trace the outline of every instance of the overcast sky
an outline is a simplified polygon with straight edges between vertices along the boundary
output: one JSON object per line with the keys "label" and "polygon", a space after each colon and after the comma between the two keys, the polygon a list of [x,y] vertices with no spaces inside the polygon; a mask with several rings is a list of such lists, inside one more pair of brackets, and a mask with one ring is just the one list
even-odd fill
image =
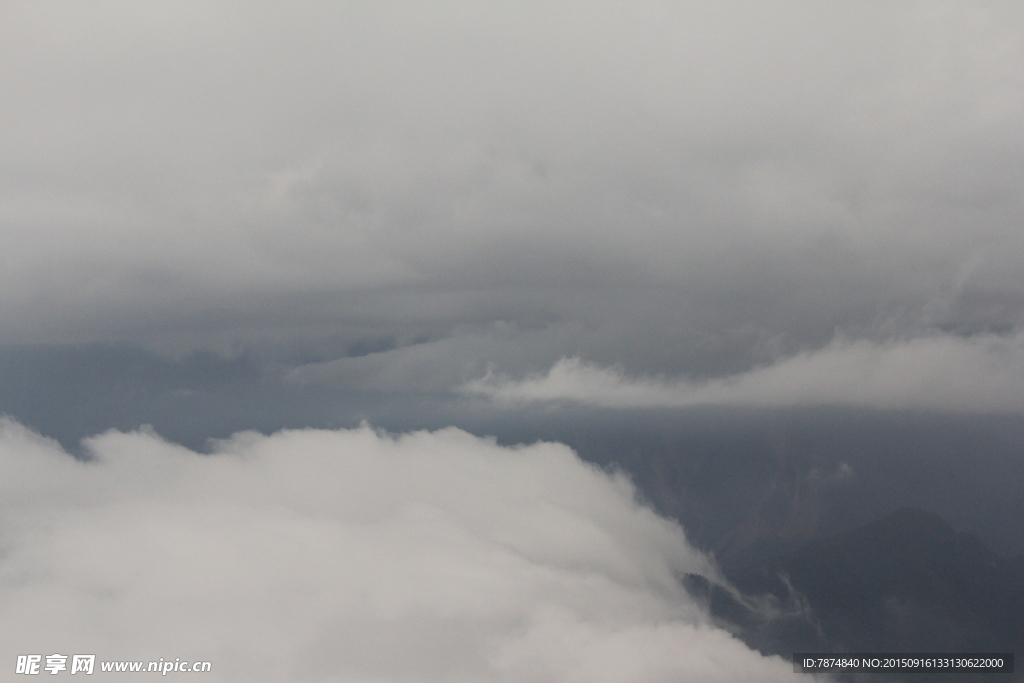
{"label": "overcast sky", "polygon": [[[247,348],[271,349],[287,366],[334,361],[360,342],[396,347],[368,361],[302,368],[293,378],[349,381],[400,390],[451,389],[494,369],[522,378],[571,357],[636,374],[700,379],[736,373],[828,348],[839,339],[890,345],[923,337],[949,348],[925,374],[976,362],[979,345],[945,336],[1012,335],[988,363],[1019,368],[1022,353],[1014,335],[1024,313],[1022,198],[1024,12],[1015,3],[821,3],[477,4],[374,4],[5,4],[0,27],[5,106],[0,114],[0,251],[3,255],[0,343],[131,341],[166,353]],[[999,405],[967,390],[950,405]]]}
{"label": "overcast sky", "polygon": [[[904,411],[1018,420],[1024,407],[1024,6],[1014,2],[928,2],[447,3],[4,2],[0,12],[0,409],[13,417],[0,436],[4,476],[7,497],[0,526],[0,591],[15,607],[0,625],[1,642],[41,648],[50,620],[21,621],[38,595],[101,611],[96,643],[118,657],[199,643],[171,636],[206,593],[255,567],[251,582],[271,584],[266,632],[245,621],[241,587],[205,633],[225,680],[258,680],[259,665],[225,635],[244,627],[256,643],[291,633],[285,664],[324,650],[312,627],[347,637],[390,609],[406,616],[373,633],[378,645],[427,625],[437,638],[396,663],[374,649],[347,651],[296,680],[325,681],[343,665],[352,676],[399,681],[415,668],[424,680],[616,680],[784,680],[787,670],[705,623],[699,609],[666,578],[674,570],[710,566],[677,526],[636,505],[625,481],[589,468],[559,445],[516,450],[457,431],[405,437],[360,430],[249,435],[211,447],[208,461],[137,426],[162,423],[189,446],[245,428],[352,426],[363,416],[414,426],[501,424],[526,443],[540,438],[522,411],[572,409],[582,425],[601,423],[610,411],[682,411],[700,407]],[[355,598],[325,579],[344,556],[364,552],[372,558],[353,581],[372,593],[421,582],[428,600],[451,590],[442,568],[480,582],[453,617],[435,604],[361,602],[351,624],[301,615],[318,594],[334,607]],[[181,588],[159,547],[90,550],[57,542],[75,536],[113,545],[143,531],[140,518],[177,537],[225,549],[210,566],[173,561],[170,566],[210,579],[206,589]],[[375,491],[390,504],[383,537],[367,534],[364,514],[288,490],[348,476],[309,452],[309,438],[377,477],[339,485],[337,497]],[[450,449],[464,453],[426,465],[428,482],[448,471],[491,493],[466,503],[458,487],[401,488],[417,471],[407,459]],[[111,623],[166,601],[167,627],[122,634]],[[51,647],[77,647],[96,620],[77,611]],[[523,501],[493,482],[509,466],[540,487]],[[577,488],[559,489],[548,476],[576,481],[600,504],[560,517]],[[279,540],[313,564],[264,567]],[[554,549],[578,531],[582,540],[566,556],[535,558],[530,548]],[[678,653],[699,650],[726,657],[689,671]],[[1021,467],[1008,455],[984,474],[995,483]],[[223,486],[226,493],[201,515],[192,497]],[[436,653],[468,632],[473,637],[450,663]],[[1002,454],[1024,442],[1012,421]],[[562,469],[554,474],[537,463],[550,450]],[[408,576],[377,576],[394,562],[408,567]],[[537,516],[512,523],[520,505],[534,506]],[[426,528],[436,542],[402,545]],[[629,547],[641,527],[650,545]],[[97,457],[88,467],[65,451]],[[1004,518],[1000,534],[1021,537]],[[546,641],[566,646],[538,656]],[[78,446],[77,439],[120,428]]]}

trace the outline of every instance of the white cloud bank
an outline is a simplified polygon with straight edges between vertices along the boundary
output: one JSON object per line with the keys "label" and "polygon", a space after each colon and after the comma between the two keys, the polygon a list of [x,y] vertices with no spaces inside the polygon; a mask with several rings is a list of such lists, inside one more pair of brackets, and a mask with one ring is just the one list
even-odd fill
{"label": "white cloud bank", "polygon": [[582,463],[569,448],[554,443],[508,448],[454,429],[389,436],[364,428],[348,431],[287,431],[268,436],[246,432],[218,444],[213,455],[202,455],[164,441],[151,432],[110,432],[85,441],[94,461],[76,461],[52,442],[7,419],[0,427],[0,666],[13,673],[16,654],[95,653],[99,659],[210,660],[212,673],[171,675],[180,680],[268,682],[295,681],[587,681],[777,681],[798,679],[780,658],[763,658],[709,621],[674,579],[679,572],[715,572],[704,556],[689,546],[680,528],[637,503],[630,482]]}
{"label": "white cloud bank", "polygon": [[801,353],[764,367],[721,378],[699,381],[659,377],[629,378],[621,369],[598,366],[573,358],[563,358],[545,374],[517,380],[491,372],[460,387],[463,393],[484,395],[500,401],[519,402],[563,400],[614,408],[682,407],[700,405],[795,406],[828,405],[998,413],[1024,411],[1024,332],[1013,336],[981,335],[967,338],[945,335],[886,342],[836,340],[823,349]]}

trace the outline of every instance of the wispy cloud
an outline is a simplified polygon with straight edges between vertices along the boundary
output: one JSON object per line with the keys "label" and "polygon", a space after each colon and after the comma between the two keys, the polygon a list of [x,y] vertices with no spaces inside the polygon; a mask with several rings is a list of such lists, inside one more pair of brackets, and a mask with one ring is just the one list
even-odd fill
{"label": "wispy cloud", "polygon": [[906,340],[885,342],[837,340],[822,349],[801,353],[770,365],[729,376],[701,381],[655,377],[629,377],[621,368],[600,366],[574,358],[562,358],[545,374],[516,379],[491,372],[460,387],[460,391],[509,402],[570,401],[597,406],[627,408],[678,407],[701,405],[797,406],[826,405],[942,410],[972,412],[1015,412],[1024,410],[1024,333],[1009,336],[987,335],[960,337],[944,334]]}

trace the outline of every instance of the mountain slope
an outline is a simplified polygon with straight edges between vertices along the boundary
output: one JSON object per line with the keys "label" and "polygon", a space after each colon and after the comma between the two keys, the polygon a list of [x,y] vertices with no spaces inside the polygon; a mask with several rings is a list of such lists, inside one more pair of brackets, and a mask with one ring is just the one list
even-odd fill
{"label": "mountain slope", "polygon": [[731,626],[745,640],[762,651],[790,656],[794,651],[951,652],[1024,652],[1024,557],[1007,560],[994,553],[971,534],[956,531],[938,515],[906,507],[882,519],[744,569],[730,577],[742,597],[701,577],[686,577],[689,590],[705,599],[714,615]]}

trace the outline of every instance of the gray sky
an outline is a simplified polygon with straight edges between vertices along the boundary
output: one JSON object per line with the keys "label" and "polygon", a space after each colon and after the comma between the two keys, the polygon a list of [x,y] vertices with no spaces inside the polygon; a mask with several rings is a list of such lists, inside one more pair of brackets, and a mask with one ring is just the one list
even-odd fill
{"label": "gray sky", "polygon": [[[429,8],[385,3],[253,5],[195,3],[71,5],[26,3],[4,6],[1,62],[8,104],[0,114],[3,278],[0,343],[135,342],[168,354],[258,347],[308,382],[356,374],[355,382],[400,390],[453,389],[493,368],[515,378],[546,371],[559,359],[576,357],[633,374],[705,379],[765,366],[845,340],[888,345],[924,337],[952,346],[975,334],[1010,334],[1003,353],[1014,368],[1022,362],[1015,334],[1023,312],[1021,210],[1024,13],[1012,3],[770,3],[433,5]],[[381,338],[394,348],[372,360],[295,369],[305,361],[329,363]],[[954,406],[1000,404],[968,391]],[[935,372],[973,359],[952,354]]]}

